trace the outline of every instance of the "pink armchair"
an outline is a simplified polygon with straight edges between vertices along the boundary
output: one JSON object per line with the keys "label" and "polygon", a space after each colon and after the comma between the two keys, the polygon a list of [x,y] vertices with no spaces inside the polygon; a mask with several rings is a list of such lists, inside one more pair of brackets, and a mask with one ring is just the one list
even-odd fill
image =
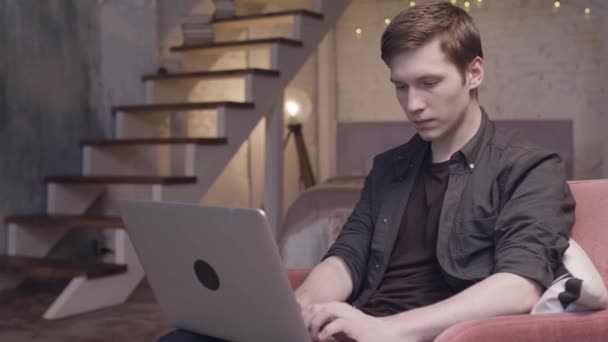
{"label": "pink armchair", "polygon": [[[451,342],[478,341],[507,342],[517,341],[532,342],[562,342],[595,342],[608,341],[608,310],[590,313],[572,313],[537,315],[516,315],[485,319],[460,323],[447,330],[435,339],[436,342]],[[572,181],[570,185],[577,203],[576,212],[576,220],[573,232],[573,237],[582,247],[590,257],[601,274],[605,283],[608,283],[608,231],[608,180],[593,180],[591,181]],[[308,274],[308,270],[289,270],[289,277],[294,289],[301,284]]]}

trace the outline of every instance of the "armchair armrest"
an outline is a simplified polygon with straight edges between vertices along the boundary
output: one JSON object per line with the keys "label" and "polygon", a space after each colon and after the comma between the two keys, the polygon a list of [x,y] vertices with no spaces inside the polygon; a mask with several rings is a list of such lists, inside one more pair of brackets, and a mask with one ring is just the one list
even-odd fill
{"label": "armchair armrest", "polygon": [[482,341],[505,342],[517,341],[534,342],[569,342],[573,341],[582,342],[595,342],[606,341],[608,334],[608,310],[589,313],[569,313],[534,315],[522,315],[506,316],[473,321],[465,322],[455,325],[445,331],[433,341],[438,342],[461,342]]}
{"label": "armchair armrest", "polygon": [[302,284],[308,275],[310,273],[311,269],[290,269],[286,272],[288,273],[288,277],[292,287],[294,290]]}
{"label": "armchair armrest", "polygon": [[[574,341],[581,342],[601,342],[606,341],[608,334],[608,309],[599,312],[581,313],[569,313],[534,315],[517,315],[497,317],[460,323],[449,328],[433,341],[438,342],[473,342],[477,341],[510,342],[514,341],[537,342],[570,342]],[[301,285],[311,271],[310,269],[288,269],[288,276],[293,290]]]}

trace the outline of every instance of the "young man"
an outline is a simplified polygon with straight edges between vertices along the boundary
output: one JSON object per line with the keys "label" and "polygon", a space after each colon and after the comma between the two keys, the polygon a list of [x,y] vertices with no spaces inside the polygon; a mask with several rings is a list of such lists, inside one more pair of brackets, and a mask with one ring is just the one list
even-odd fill
{"label": "young man", "polygon": [[478,103],[477,91],[484,78],[484,62],[479,32],[466,11],[445,2],[416,6],[401,13],[389,25],[382,38],[382,57],[389,68],[398,99],[409,120],[414,123],[418,133],[410,142],[376,157],[356,208],[323,262],[315,268],[296,294],[312,336],[321,341],[339,333],[357,341],[416,341],[431,340],[447,328],[461,321],[501,315],[528,313],[561,269],[561,258],[568,245],[568,238],[574,219],[574,201],[566,183],[561,159],[556,155],[526,144],[512,134],[496,130]]}
{"label": "young man", "polygon": [[528,313],[561,270],[561,258],[568,245],[568,238],[574,219],[574,202],[564,176],[562,160],[557,155],[523,143],[515,135],[497,130],[479,105],[477,91],[484,78],[484,62],[479,32],[466,11],[445,2],[414,6],[399,14],[387,28],[382,38],[382,57],[389,68],[399,103],[419,133],[406,144],[377,156],[363,188],[360,199],[338,238],[325,257],[295,293],[314,340],[324,341],[333,339],[366,342],[431,340],[447,328],[461,321],[501,315]]}

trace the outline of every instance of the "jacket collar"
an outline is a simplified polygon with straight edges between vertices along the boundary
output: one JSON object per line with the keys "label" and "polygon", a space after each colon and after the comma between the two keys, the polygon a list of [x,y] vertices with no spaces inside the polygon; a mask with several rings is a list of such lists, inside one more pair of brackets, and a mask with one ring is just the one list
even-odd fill
{"label": "jacket collar", "polygon": [[391,182],[400,182],[404,180],[407,173],[412,169],[417,158],[423,158],[430,149],[430,142],[425,141],[417,134],[411,138],[409,142],[399,147],[397,152],[394,156],[393,160],[394,170],[394,177]]}
{"label": "jacket collar", "polygon": [[480,158],[483,146],[486,145],[492,135],[494,130],[493,125],[484,108],[482,106],[481,111],[482,120],[479,128],[475,135],[457,152],[454,154],[460,154],[464,159],[465,166],[472,171],[475,167],[476,163]]}
{"label": "jacket collar", "polygon": [[[394,177],[391,182],[399,182],[403,180],[408,172],[413,166],[414,162],[417,158],[424,158],[430,150],[431,143],[423,140],[418,133],[411,138],[409,142],[399,147],[393,158],[394,170]],[[471,171],[475,168],[476,162],[481,155],[483,146],[486,145],[493,133],[494,129],[493,123],[489,118],[484,108],[482,106],[482,118],[480,127],[474,136],[458,151],[452,155],[452,160],[461,160],[467,168]]]}

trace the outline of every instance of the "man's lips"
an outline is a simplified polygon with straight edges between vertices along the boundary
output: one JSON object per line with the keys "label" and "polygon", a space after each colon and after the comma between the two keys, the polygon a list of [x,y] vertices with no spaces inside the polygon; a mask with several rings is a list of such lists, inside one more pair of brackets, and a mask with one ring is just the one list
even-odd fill
{"label": "man's lips", "polygon": [[414,122],[417,128],[427,128],[431,126],[436,121],[433,119],[429,119],[425,120],[417,120]]}

